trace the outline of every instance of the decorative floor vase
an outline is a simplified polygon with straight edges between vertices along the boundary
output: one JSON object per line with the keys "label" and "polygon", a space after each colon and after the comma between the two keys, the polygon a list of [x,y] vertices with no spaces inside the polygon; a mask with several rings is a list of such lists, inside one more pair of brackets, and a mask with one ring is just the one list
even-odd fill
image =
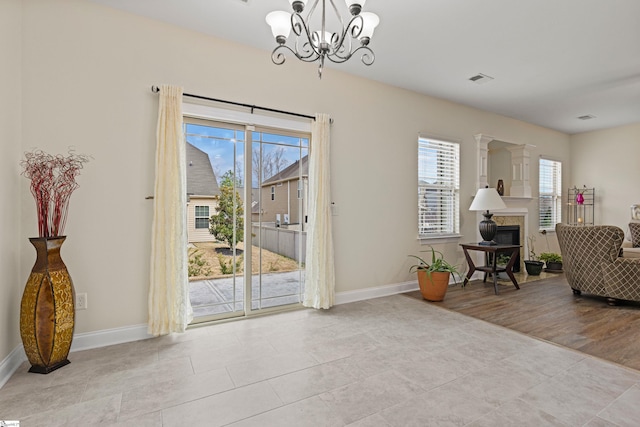
{"label": "decorative floor vase", "polygon": [[25,287],[21,303],[20,318],[20,331],[24,349],[31,366],[29,372],[47,374],[71,362],[67,359],[73,338],[75,315],[75,291],[66,267],[60,256],[60,247],[67,237],[34,238],[29,239],[37,251],[37,258]]}

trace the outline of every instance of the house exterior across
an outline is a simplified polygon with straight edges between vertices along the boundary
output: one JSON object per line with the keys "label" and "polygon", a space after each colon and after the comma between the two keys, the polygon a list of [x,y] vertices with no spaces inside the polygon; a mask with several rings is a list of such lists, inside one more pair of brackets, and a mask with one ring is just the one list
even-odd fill
{"label": "house exterior across", "polygon": [[302,231],[306,229],[307,217],[308,171],[308,156],[304,156],[300,160],[293,163],[283,170],[264,181],[261,187],[261,210],[263,223],[273,222],[277,226],[284,226]]}
{"label": "house exterior across", "polygon": [[198,242],[207,242],[215,240],[214,236],[209,232],[209,219],[214,212],[217,205],[217,199],[220,193],[219,188],[208,154],[189,143],[186,143],[187,181],[187,230],[189,243]]}

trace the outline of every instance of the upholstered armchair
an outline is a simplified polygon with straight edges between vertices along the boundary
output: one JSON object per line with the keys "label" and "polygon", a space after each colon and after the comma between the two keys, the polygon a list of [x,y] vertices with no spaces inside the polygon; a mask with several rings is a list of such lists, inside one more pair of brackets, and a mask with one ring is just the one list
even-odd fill
{"label": "upholstered armchair", "polygon": [[625,236],[623,230],[615,226],[571,226],[563,224],[556,224],[556,232],[563,260],[563,266],[567,280],[576,295],[584,293],[608,298],[610,304],[615,304],[617,300],[640,301],[640,258],[626,258],[620,257],[620,249]]}
{"label": "upholstered armchair", "polygon": [[623,251],[623,256],[629,258],[640,258],[640,205],[636,204],[631,205],[631,220],[628,226],[626,235],[622,245]]}

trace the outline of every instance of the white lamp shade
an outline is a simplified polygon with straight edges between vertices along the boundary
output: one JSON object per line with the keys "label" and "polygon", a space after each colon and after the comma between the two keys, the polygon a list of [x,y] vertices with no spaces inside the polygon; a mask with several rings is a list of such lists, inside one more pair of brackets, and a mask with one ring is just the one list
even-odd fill
{"label": "white lamp shade", "polygon": [[375,14],[370,12],[364,12],[360,14],[363,20],[363,28],[359,38],[367,37],[371,38],[375,29],[380,21],[379,17]]}
{"label": "white lamp shade", "polygon": [[266,17],[266,21],[271,27],[272,33],[275,39],[279,36],[284,36],[286,39],[289,35],[291,30],[291,14],[287,12],[283,11],[274,11],[269,13]]}
{"label": "white lamp shade", "polygon": [[495,188],[483,188],[478,190],[471,205],[469,209],[471,211],[491,211],[503,209],[506,209],[506,206],[499,194],[497,192]]}

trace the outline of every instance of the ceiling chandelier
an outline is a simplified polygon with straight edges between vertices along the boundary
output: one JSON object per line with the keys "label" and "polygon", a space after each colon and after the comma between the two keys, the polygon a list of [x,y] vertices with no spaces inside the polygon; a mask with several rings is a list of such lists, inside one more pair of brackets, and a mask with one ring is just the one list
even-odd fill
{"label": "ceiling chandelier", "polygon": [[[375,29],[379,22],[379,18],[376,14],[368,12],[361,12],[366,0],[344,0],[350,13],[347,26],[333,0],[289,0],[294,12],[276,11],[269,13],[266,17],[266,22],[270,25],[278,46],[272,51],[272,61],[278,66],[285,62],[284,50],[288,50],[301,60],[307,62],[319,61],[319,75],[321,79],[325,58],[335,63],[343,63],[350,59],[356,52],[362,51],[361,61],[366,65],[371,65],[375,59],[375,55],[368,45]],[[334,25],[339,28],[334,31],[327,28],[327,2],[331,6],[337,20]],[[292,48],[286,44],[292,29],[295,35],[295,41]],[[318,18],[313,16],[319,2],[321,6],[321,14],[318,29]],[[311,6],[303,18],[302,14],[308,2]]]}

